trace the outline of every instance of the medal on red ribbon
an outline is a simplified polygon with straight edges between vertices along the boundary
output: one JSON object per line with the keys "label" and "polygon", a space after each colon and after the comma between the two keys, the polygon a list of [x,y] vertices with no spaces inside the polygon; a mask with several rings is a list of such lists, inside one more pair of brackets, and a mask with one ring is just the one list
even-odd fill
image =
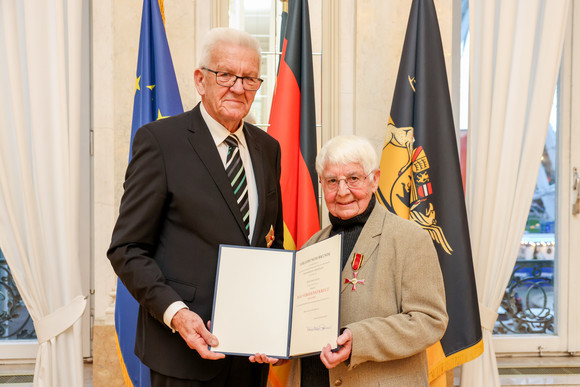
{"label": "medal on red ribbon", "polygon": [[352,261],[353,277],[352,279],[345,278],[345,284],[347,283],[351,283],[352,285],[352,291],[356,291],[356,285],[359,284],[364,285],[366,280],[362,279],[358,279],[357,277],[358,271],[362,266],[364,259],[364,255],[363,255],[359,253],[355,253],[355,254]]}
{"label": "medal on red ribbon", "polygon": [[265,237],[267,246],[268,248],[272,245],[275,238],[275,234],[274,231],[273,226],[272,224],[268,233]]}

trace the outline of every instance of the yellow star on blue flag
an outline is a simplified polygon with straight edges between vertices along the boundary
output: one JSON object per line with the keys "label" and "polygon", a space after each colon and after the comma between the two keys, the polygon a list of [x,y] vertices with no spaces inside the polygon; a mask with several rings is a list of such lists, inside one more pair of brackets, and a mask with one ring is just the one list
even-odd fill
{"label": "yellow star on blue flag", "polygon": [[[182,113],[183,109],[166,35],[161,8],[158,0],[144,0],[136,77],[134,105],[131,133],[131,144],[137,130],[142,126],[158,119],[160,110],[165,114],[161,117],[166,117]],[[142,91],[146,88],[150,90],[146,93],[136,91]]]}
{"label": "yellow star on blue flag", "polygon": [[163,116],[161,113],[160,108],[158,111],[157,120],[158,120],[165,118],[170,116]]}

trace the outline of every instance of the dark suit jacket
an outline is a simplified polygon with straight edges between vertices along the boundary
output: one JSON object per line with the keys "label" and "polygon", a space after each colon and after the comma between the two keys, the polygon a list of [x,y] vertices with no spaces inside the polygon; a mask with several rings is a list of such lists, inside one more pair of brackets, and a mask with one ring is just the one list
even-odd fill
{"label": "dark suit jacket", "polygon": [[[140,305],[135,351],[144,364],[160,373],[178,378],[208,380],[222,371],[227,360],[212,361],[202,359],[196,351],[189,349],[178,333],[173,333],[163,322],[163,313],[171,303],[181,300],[207,323],[211,316],[219,244],[248,245],[243,229],[243,221],[227,176],[213,139],[197,105],[193,110],[148,124],[139,129],[133,141],[133,155],[127,170],[119,216],[113,234],[108,256],[116,273]],[[274,248],[282,248],[283,238],[282,202],[279,182],[281,149],[277,141],[259,128],[246,123],[243,128],[251,157],[257,188],[259,206],[251,245],[266,247],[266,235],[272,225],[275,231]]]}

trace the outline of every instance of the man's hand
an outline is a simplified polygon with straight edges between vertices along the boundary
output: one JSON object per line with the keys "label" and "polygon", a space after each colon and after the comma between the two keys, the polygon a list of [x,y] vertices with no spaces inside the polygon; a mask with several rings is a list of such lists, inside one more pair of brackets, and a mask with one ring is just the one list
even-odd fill
{"label": "man's hand", "polygon": [[337,338],[337,343],[340,347],[334,352],[332,352],[330,344],[324,347],[320,355],[321,360],[325,366],[329,369],[333,368],[342,362],[348,359],[351,353],[352,347],[352,333],[349,329],[345,329],[343,333]]}
{"label": "man's hand", "polygon": [[225,355],[211,351],[207,348],[208,345],[213,346],[218,346],[218,339],[206,329],[200,316],[193,312],[185,308],[178,311],[174,316],[171,322],[172,326],[177,330],[190,348],[196,350],[202,358],[213,360],[221,359],[225,357]]}

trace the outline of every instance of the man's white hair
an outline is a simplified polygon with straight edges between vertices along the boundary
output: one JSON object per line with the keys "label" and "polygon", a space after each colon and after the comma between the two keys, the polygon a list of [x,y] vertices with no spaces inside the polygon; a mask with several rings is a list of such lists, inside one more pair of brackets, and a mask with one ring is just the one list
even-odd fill
{"label": "man's white hair", "polygon": [[[326,165],[344,165],[352,163],[360,164],[367,175],[378,168],[378,157],[375,149],[368,139],[359,136],[349,135],[342,135],[333,138],[324,145],[319,152],[316,158],[316,171],[320,177]],[[373,174],[370,179],[375,179]]]}
{"label": "man's white hair", "polygon": [[255,51],[257,56],[259,59],[259,64],[261,64],[261,50],[260,45],[256,38],[244,31],[230,28],[221,27],[209,30],[204,39],[198,64],[199,68],[211,66],[212,54],[216,47],[226,44],[239,46],[250,49]]}

